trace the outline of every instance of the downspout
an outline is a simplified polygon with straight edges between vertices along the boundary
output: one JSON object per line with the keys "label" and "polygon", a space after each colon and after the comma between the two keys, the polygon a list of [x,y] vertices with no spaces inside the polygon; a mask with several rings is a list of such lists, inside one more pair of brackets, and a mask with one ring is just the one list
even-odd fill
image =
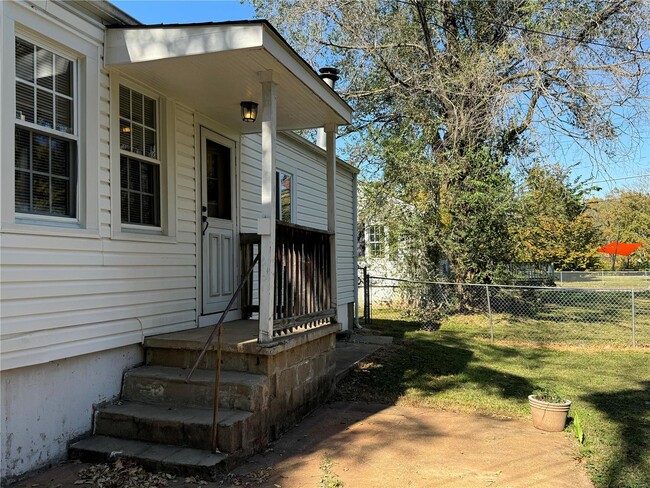
{"label": "downspout", "polygon": [[[339,79],[339,70],[335,68],[331,67],[326,67],[319,69],[321,79],[334,91],[335,82]],[[321,149],[326,149],[326,135],[323,127],[317,129],[317,138],[316,143]]]}

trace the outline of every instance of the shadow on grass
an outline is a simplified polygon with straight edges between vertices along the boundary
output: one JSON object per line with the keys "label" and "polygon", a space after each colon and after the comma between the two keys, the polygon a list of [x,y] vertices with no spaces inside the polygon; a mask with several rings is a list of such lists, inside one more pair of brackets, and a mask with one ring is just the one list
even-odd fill
{"label": "shadow on grass", "polygon": [[[376,331],[400,339],[398,343],[373,355],[366,365],[344,382],[338,386],[338,400],[361,400],[373,402],[394,403],[407,392],[423,398],[435,398],[436,394],[468,385],[504,399],[514,398],[525,399],[536,387],[526,378],[473,362],[475,353],[470,348],[468,337],[461,333],[447,332],[443,342],[439,337],[428,332],[418,331],[419,325],[413,322],[384,320],[374,320],[372,326]],[[506,357],[520,357],[527,361],[536,361],[544,354],[542,350],[521,352],[514,348],[473,342],[471,348],[481,348],[481,354],[494,358],[494,364]]]}
{"label": "shadow on grass", "polygon": [[582,398],[604,413],[618,427],[621,446],[617,451],[617,455],[607,461],[598,481],[604,486],[626,486],[633,487],[650,486],[650,410],[650,381],[640,383],[641,389],[630,389],[612,392],[601,392],[588,395]]}
{"label": "shadow on grass", "polygon": [[406,334],[410,332],[414,332],[420,330],[421,326],[417,321],[411,320],[403,320],[397,317],[402,313],[396,310],[381,310],[376,314],[381,317],[382,313],[386,314],[386,316],[381,318],[373,319],[372,323],[366,326],[370,332],[377,332],[383,335],[394,337],[396,339],[403,339]]}

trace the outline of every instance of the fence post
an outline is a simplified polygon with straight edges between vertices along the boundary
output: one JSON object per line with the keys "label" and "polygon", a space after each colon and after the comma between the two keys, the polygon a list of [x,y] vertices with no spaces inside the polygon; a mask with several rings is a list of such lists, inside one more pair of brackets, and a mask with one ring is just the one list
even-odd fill
{"label": "fence post", "polygon": [[632,347],[636,348],[635,319],[635,293],[634,289],[631,290],[632,310]]}
{"label": "fence post", "polygon": [[368,268],[364,266],[363,270],[364,292],[364,320],[365,324],[370,324],[371,320],[370,313],[370,295],[371,297],[370,288],[370,281],[369,277]]}
{"label": "fence post", "polygon": [[490,333],[491,341],[492,343],[494,340],[494,334],[493,323],[491,307],[490,296],[489,285],[485,285],[486,292],[488,311],[490,329]]}

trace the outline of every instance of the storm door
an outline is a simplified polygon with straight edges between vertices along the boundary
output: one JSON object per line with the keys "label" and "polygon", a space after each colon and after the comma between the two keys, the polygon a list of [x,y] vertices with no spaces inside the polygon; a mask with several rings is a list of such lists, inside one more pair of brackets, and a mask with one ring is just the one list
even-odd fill
{"label": "storm door", "polygon": [[[234,292],[235,284],[235,169],[235,143],[203,127],[201,133],[202,210],[202,237],[203,315],[217,314],[224,311]],[[205,325],[216,322],[216,319],[200,321]],[[239,307],[233,306],[232,310]]]}

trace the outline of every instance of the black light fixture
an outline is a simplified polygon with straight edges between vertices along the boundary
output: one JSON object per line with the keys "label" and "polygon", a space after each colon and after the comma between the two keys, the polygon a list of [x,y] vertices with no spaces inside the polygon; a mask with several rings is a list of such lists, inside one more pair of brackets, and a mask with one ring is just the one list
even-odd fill
{"label": "black light fixture", "polygon": [[245,122],[252,123],[256,121],[257,115],[258,104],[252,101],[242,101],[240,104],[241,108],[241,112],[242,120]]}

